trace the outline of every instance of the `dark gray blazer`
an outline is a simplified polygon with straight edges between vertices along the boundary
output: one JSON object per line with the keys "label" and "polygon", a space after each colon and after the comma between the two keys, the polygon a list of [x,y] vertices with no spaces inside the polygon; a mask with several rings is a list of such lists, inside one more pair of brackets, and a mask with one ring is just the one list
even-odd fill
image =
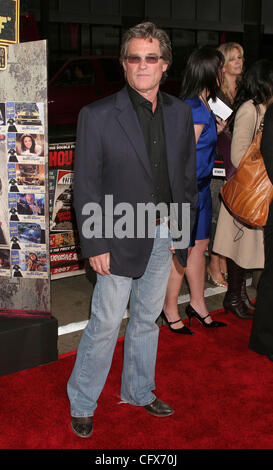
{"label": "dark gray blazer", "polygon": [[[82,232],[83,223],[90,221],[90,214],[83,215],[82,210],[86,203],[94,202],[104,207],[105,195],[112,195],[114,208],[118,203],[129,203],[135,210],[138,203],[154,202],[155,191],[149,159],[140,125],[125,86],[121,91],[84,107],[80,112],[78,120],[75,162],[74,201],[83,256],[87,258],[110,251],[110,270],[112,274],[130,277],[139,277],[144,273],[153,245],[153,238],[96,238],[86,238]],[[163,112],[169,176],[173,202],[180,203],[186,202],[191,204],[191,227],[193,227],[198,196],[197,189],[195,154],[195,138],[190,105],[175,97],[162,93],[163,101]],[[187,259],[187,249],[177,250],[177,255],[181,264],[185,266]],[[113,216],[114,224],[120,216]],[[108,218],[103,208],[103,219]]]}

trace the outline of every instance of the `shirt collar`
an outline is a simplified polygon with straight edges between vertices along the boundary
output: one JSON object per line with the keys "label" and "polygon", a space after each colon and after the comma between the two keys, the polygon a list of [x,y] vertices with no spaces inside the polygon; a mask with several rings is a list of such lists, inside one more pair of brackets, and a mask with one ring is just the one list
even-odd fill
{"label": "shirt collar", "polygon": [[[139,106],[142,105],[148,106],[150,108],[152,107],[152,103],[135,90],[127,83],[127,89],[132,102],[135,109]],[[158,90],[157,99],[157,107],[162,105],[163,101],[161,92],[159,91]]]}

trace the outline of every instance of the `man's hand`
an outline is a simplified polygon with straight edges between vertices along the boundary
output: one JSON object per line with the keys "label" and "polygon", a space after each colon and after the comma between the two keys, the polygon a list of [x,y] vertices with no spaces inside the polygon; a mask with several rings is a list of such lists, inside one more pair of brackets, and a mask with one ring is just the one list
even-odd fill
{"label": "man's hand", "polygon": [[93,257],[89,257],[89,263],[91,267],[92,267],[94,271],[101,275],[110,274],[110,253],[108,252]]}

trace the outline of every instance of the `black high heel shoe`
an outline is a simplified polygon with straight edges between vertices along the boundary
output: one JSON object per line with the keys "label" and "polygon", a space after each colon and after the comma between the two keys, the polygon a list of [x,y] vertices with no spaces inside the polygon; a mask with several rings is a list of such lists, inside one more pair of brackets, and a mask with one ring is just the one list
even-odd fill
{"label": "black high heel shoe", "polygon": [[193,317],[197,319],[205,328],[215,328],[228,326],[225,323],[213,320],[213,321],[209,323],[205,322],[205,319],[209,317],[210,315],[208,314],[207,316],[203,317],[200,316],[193,308],[189,303],[185,311],[187,315],[189,318],[189,324],[191,327],[191,321]]}
{"label": "black high heel shoe", "polygon": [[180,328],[175,329],[170,326],[183,320],[180,319],[175,321],[169,322],[163,310],[162,310],[161,314],[166,322],[170,330],[174,333],[189,335],[194,335],[194,332],[187,327],[185,325]]}

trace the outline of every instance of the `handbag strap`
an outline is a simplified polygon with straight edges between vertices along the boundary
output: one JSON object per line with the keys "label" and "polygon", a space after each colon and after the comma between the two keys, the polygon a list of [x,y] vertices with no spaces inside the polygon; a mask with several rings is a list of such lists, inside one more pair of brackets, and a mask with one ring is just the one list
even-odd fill
{"label": "handbag strap", "polygon": [[264,122],[264,117],[262,117],[262,119],[260,123],[259,130],[258,128],[257,135],[259,132],[263,132]]}
{"label": "handbag strap", "polygon": [[256,130],[259,116],[258,109],[255,105],[256,111],[256,121],[254,129],[254,132],[252,140],[253,142],[254,138],[258,133],[263,131],[264,120],[264,116],[262,117],[258,130]]}

